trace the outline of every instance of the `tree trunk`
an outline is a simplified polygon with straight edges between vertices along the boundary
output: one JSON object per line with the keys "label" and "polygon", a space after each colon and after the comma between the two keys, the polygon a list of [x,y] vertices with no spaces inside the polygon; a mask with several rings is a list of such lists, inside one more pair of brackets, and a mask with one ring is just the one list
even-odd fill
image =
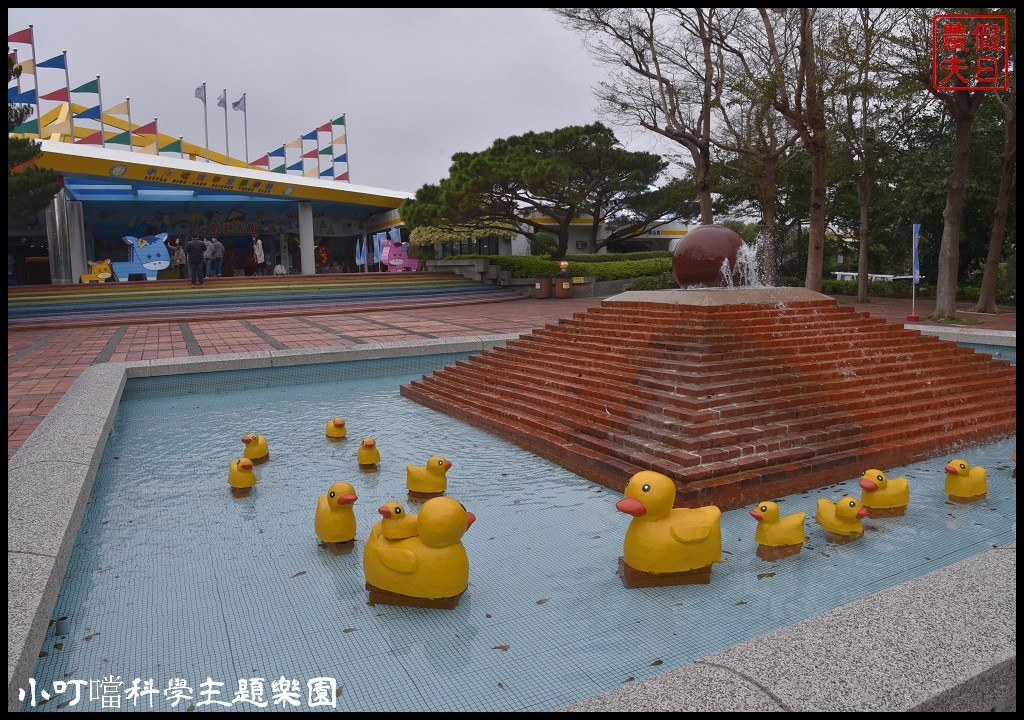
{"label": "tree trunk", "polygon": [[990,240],[982,284],[978,301],[971,311],[982,313],[999,313],[996,303],[996,293],[1002,245],[1006,232],[1009,199],[1013,178],[1016,150],[1016,76],[1014,72],[1005,115],[1006,121],[1000,181]]}
{"label": "tree trunk", "polygon": [[860,215],[858,273],[858,302],[865,303],[868,299],[868,258],[869,244],[868,235],[869,219],[868,214],[871,195],[871,186],[872,180],[870,172],[866,172],[857,180],[857,187]]}
{"label": "tree trunk", "polygon": [[761,207],[763,239],[761,249],[761,258],[763,274],[763,282],[770,287],[774,287],[777,280],[776,265],[776,251],[779,235],[779,230],[777,226],[777,206],[778,202],[777,175],[776,169],[773,164],[766,163],[764,167],[765,173],[763,181],[760,185],[759,202]]}
{"label": "tree trunk", "polygon": [[954,116],[956,136],[952,170],[946,182],[947,194],[946,205],[943,212],[944,226],[939,255],[938,274],[936,285],[936,305],[931,320],[954,319],[958,317],[955,303],[959,265],[959,247],[963,204],[965,195],[970,153],[971,127],[974,113],[961,111]]}
{"label": "tree trunk", "polygon": [[824,140],[820,144],[812,141],[810,149],[811,154],[811,179],[812,185],[809,220],[805,287],[821,293],[825,237],[826,215],[826,162]]}
{"label": "tree trunk", "polygon": [[710,147],[691,147],[691,155],[694,162],[694,171],[696,186],[700,204],[701,224],[705,225],[714,224],[710,174]]}

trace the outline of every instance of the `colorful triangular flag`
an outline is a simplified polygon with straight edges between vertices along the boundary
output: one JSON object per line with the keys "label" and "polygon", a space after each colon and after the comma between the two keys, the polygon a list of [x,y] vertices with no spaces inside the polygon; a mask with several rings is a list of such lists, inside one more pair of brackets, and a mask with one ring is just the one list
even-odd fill
{"label": "colorful triangular flag", "polygon": [[348,181],[349,179],[349,172],[347,171],[344,173],[336,177],[335,180],[339,181],[343,180],[344,181]]}
{"label": "colorful triangular flag", "polygon": [[180,139],[171,142],[164,146],[159,148],[159,152],[173,152],[182,153],[182,143]]}
{"label": "colorful triangular flag", "polygon": [[103,132],[96,132],[88,136],[79,139],[74,142],[77,144],[92,144],[103,145]]}
{"label": "colorful triangular flag", "polygon": [[333,167],[328,167],[327,169],[320,173],[320,177],[333,177]]}
{"label": "colorful triangular flag", "polygon": [[345,124],[345,116],[343,115],[333,121],[332,120],[332,125],[339,125],[344,126]]}
{"label": "colorful triangular flag", "polygon": [[302,136],[302,140],[307,140],[316,141],[318,138],[316,129],[309,132]]}
{"label": "colorful triangular flag", "polygon": [[271,170],[271,172],[280,173],[285,173],[286,171],[286,166],[283,164]]}
{"label": "colorful triangular flag", "polygon": [[218,95],[216,106],[221,107],[226,109],[226,94]]}
{"label": "colorful triangular flag", "polygon": [[99,82],[97,78],[71,90],[72,93],[80,92],[81,93],[99,93]]}
{"label": "colorful triangular flag", "polygon": [[328,133],[332,132],[332,123],[328,122],[316,129],[319,132],[323,132]]}
{"label": "colorful triangular flag", "polygon": [[302,155],[303,158],[316,158],[318,154],[317,150],[315,149],[314,149],[307,152]]}
{"label": "colorful triangular flag", "polygon": [[268,157],[285,157],[285,151],[283,147],[281,148],[277,148],[273,150],[268,153]]}
{"label": "colorful triangular flag", "polygon": [[250,165],[259,167],[260,166],[265,167],[269,167],[269,154],[268,154],[250,163]]}
{"label": "colorful triangular flag", "polygon": [[129,104],[127,100],[126,101],[107,109],[105,112],[109,114],[118,115],[129,115]]}
{"label": "colorful triangular flag", "polygon": [[232,103],[232,108],[237,111],[246,111],[246,95],[244,94],[239,100]]}
{"label": "colorful triangular flag", "polygon": [[127,145],[130,144],[130,131],[125,131],[107,139],[106,143],[115,144],[123,144]]}
{"label": "colorful triangular flag", "polygon": [[99,105],[97,105],[73,116],[77,119],[86,119],[101,120],[101,110]]}
{"label": "colorful triangular flag", "polygon": [[301,137],[289,142],[285,144],[285,147],[290,148],[297,148],[302,149],[302,139]]}
{"label": "colorful triangular flag", "polygon": [[157,144],[158,143],[154,142],[138,149],[138,152],[146,154],[151,154],[155,155],[158,154],[158,149]]}
{"label": "colorful triangular flag", "polygon": [[343,163],[347,163],[347,153],[343,153],[343,154],[339,156],[334,158],[334,162]]}
{"label": "colorful triangular flag", "polygon": [[22,75],[29,74],[35,75],[35,62],[31,59],[26,60],[14,63],[20,67],[21,67]]}
{"label": "colorful triangular flag", "polygon": [[333,155],[333,149],[331,145],[329,145],[319,151],[319,154],[324,155]]}
{"label": "colorful triangular flag", "polygon": [[299,161],[287,167],[287,171],[297,170],[301,172],[303,164],[301,158]]}
{"label": "colorful triangular flag", "polygon": [[37,118],[15,127],[11,132],[27,134],[30,133],[35,134],[39,134],[39,124]]}
{"label": "colorful triangular flag", "polygon": [[40,100],[69,101],[69,92],[67,87],[65,87],[60,89],[39,97]]}
{"label": "colorful triangular flag", "polygon": [[32,28],[27,28],[8,35],[8,41],[14,43],[19,43],[30,44],[32,41]]}
{"label": "colorful triangular flag", "polygon": [[138,127],[133,130],[134,133],[138,135],[147,134],[155,134],[157,131],[157,123],[155,119],[154,121]]}
{"label": "colorful triangular flag", "polygon": [[66,63],[64,54],[60,54],[42,62],[36,63],[36,67],[40,68],[66,69]]}

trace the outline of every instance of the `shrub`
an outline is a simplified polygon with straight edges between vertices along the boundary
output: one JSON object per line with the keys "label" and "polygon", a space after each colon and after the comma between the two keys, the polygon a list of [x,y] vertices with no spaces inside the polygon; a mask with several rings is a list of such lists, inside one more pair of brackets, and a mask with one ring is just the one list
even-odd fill
{"label": "shrub", "polygon": [[646,276],[635,278],[632,283],[630,289],[633,290],[649,290],[678,289],[679,285],[671,273],[654,276]]}

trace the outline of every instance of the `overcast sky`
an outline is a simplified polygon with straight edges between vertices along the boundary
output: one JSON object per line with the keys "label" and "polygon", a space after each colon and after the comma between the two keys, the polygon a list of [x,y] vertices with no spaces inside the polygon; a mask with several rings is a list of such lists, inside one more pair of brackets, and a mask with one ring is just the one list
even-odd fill
{"label": "overcast sky", "polygon": [[[447,176],[452,153],[481,151],[498,138],[598,121],[594,90],[605,72],[593,63],[578,35],[564,28],[553,14],[543,9],[207,9],[9,8],[8,34],[33,26],[37,63],[66,52],[72,89],[99,77],[105,109],[131,98],[132,121],[138,125],[158,118],[159,132],[205,146],[203,105],[195,96],[196,87],[206,81],[210,150],[225,151],[225,113],[215,102],[225,88],[228,96],[228,137],[232,157],[245,159],[243,113],[231,110],[230,103],[247,94],[249,160],[253,160],[345,114],[352,183],[409,192]],[[654,140],[643,133],[613,126],[617,136],[631,150],[651,150]],[[37,70],[42,94],[66,87],[63,70],[43,68]],[[21,60],[31,57],[30,45],[9,44]],[[89,94],[74,94],[72,100],[83,105],[96,104]],[[21,89],[32,89],[32,77],[24,76]],[[57,104],[42,101],[43,114]]]}

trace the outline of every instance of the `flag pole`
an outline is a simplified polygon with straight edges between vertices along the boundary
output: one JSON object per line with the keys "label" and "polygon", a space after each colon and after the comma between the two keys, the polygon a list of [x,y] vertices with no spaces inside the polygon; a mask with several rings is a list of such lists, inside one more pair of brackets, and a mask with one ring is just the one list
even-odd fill
{"label": "flag pole", "polygon": [[40,105],[40,100],[39,75],[37,62],[35,58],[37,57],[34,39],[34,32],[33,25],[29,24],[30,35],[30,39],[32,51],[32,57],[33,63],[36,67],[33,73],[34,85],[36,92],[36,102],[35,102],[37,114],[37,132],[40,139],[42,139],[42,123]]}
{"label": "flag pole", "polygon": [[246,93],[243,91],[242,100],[242,105],[244,129],[245,149],[246,164],[248,167],[249,161],[248,141],[247,134],[247,110]]}
{"label": "flag pole", "polygon": [[912,248],[913,254],[912,260],[913,264],[912,269],[912,305],[911,314],[907,316],[907,320],[912,321],[916,321],[920,319],[916,312],[916,287],[920,279],[919,262],[919,242],[920,224],[913,224]]}
{"label": "flag pole", "polygon": [[103,108],[102,96],[100,84],[100,75],[96,75],[98,103],[100,110],[100,120],[101,146],[105,149],[105,126]]}
{"label": "flag pole", "polygon": [[133,134],[133,128],[131,119],[130,106],[130,97],[126,97],[126,107],[127,111],[129,150],[130,154],[133,150],[133,142],[132,138]]}
{"label": "flag pole", "polygon": [[230,166],[230,152],[228,128],[228,110],[227,106],[228,102],[226,91],[224,87],[222,96],[223,104],[225,125],[226,157],[226,165]]}
{"label": "flag pole", "polygon": [[154,154],[159,157],[160,153],[160,141],[158,127],[158,118],[154,116],[153,120],[154,128],[154,138],[155,150]]}
{"label": "flag pole", "polygon": [[[16,87],[19,94],[22,92],[21,85],[21,75],[20,72],[16,80]],[[18,51],[16,47],[12,52],[14,57],[14,64],[15,66],[19,65],[18,58]],[[38,91],[37,94],[38,97]]]}
{"label": "flag pole", "polygon": [[[68,107],[68,113],[70,126],[71,142],[73,145],[75,142],[74,114],[71,102],[70,85],[69,73],[67,63],[67,50],[62,50],[64,70],[65,68],[66,86],[68,95],[67,99]],[[101,108],[101,116],[102,114],[102,106]]]}
{"label": "flag pole", "polygon": [[179,149],[180,159],[183,159],[184,155],[183,150],[183,136],[179,136]]}
{"label": "flag pole", "polygon": [[346,174],[348,177],[348,182],[351,182],[350,165],[350,153],[347,138],[347,122],[346,113],[342,114],[343,125],[345,128],[345,136],[346,140],[345,144],[346,166]]}
{"label": "flag pole", "polygon": [[205,80],[202,84],[202,99],[204,107],[204,127],[206,147],[206,160],[209,164],[209,138],[208,123],[207,100],[206,84]]}

